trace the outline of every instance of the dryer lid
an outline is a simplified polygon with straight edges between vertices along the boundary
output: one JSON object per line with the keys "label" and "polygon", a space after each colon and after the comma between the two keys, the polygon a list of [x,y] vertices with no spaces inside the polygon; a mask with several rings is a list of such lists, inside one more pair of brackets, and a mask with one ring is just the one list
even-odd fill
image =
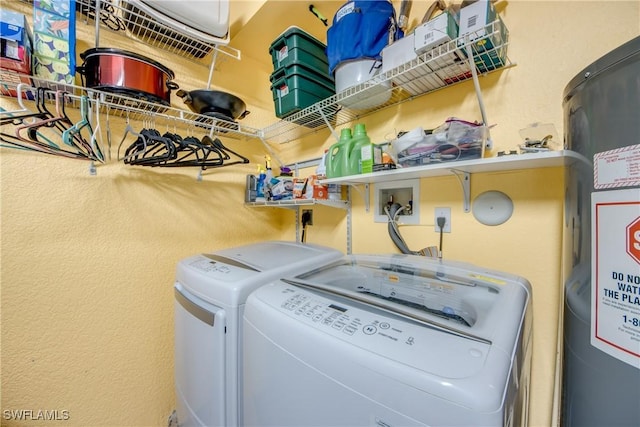
{"label": "dryer lid", "polygon": [[341,258],[343,254],[336,250],[318,245],[281,241],[266,241],[224,249],[208,253],[196,255],[180,261],[177,266],[176,279],[184,286],[187,291],[213,304],[235,305],[242,304],[250,292],[272,280],[301,273]]}

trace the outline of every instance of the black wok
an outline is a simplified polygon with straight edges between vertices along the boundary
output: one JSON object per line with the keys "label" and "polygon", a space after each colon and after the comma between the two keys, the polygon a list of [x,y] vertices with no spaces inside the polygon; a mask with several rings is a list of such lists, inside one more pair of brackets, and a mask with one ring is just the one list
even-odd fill
{"label": "black wok", "polygon": [[175,95],[182,98],[185,104],[194,112],[198,114],[210,115],[227,118],[231,120],[238,120],[243,118],[250,113],[246,109],[246,104],[239,98],[231,94],[225,92],[213,90],[194,90],[192,91],[178,90]]}

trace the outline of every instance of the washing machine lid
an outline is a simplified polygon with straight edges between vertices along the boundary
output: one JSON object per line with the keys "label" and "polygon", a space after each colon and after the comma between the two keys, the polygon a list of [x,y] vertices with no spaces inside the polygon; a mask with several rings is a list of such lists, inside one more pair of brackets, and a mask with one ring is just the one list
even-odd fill
{"label": "washing machine lid", "polygon": [[494,345],[510,354],[524,318],[529,298],[530,286],[525,279],[505,273],[480,268],[469,264],[444,261],[409,255],[351,255],[331,264],[283,281],[290,284],[310,288],[366,304],[421,323],[434,329]]}
{"label": "washing machine lid", "polygon": [[284,241],[265,241],[192,256],[179,262],[177,267],[176,278],[187,291],[213,304],[228,306],[234,306],[244,303],[249,293],[262,285],[279,278],[294,275],[320,267],[343,257],[342,252],[324,246]]}

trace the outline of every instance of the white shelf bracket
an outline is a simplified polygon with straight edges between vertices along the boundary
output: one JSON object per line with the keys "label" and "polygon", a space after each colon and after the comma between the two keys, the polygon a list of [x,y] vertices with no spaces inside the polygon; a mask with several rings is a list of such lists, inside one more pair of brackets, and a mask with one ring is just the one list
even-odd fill
{"label": "white shelf bracket", "polygon": [[469,213],[471,211],[470,200],[470,194],[471,174],[468,172],[454,170],[450,170],[458,179],[462,188],[463,196],[463,209],[465,213]]}
{"label": "white shelf bracket", "polygon": [[356,191],[360,193],[364,200],[365,206],[365,211],[368,213],[370,209],[370,200],[369,183],[365,183],[364,186],[364,192],[363,194],[362,190],[355,185],[353,184],[349,184],[351,188],[355,189]]}
{"label": "white shelf bracket", "polygon": [[316,103],[315,107],[318,112],[331,132],[336,141],[339,141],[339,135],[331,124],[330,120],[327,117],[323,110],[318,103],[317,105]]}
{"label": "white shelf bracket", "polygon": [[[369,213],[370,207],[370,200],[369,183],[364,183],[364,194],[363,192],[358,186],[358,184],[348,183],[350,184],[341,184],[344,185],[348,185],[350,189],[353,189],[357,191],[363,197],[365,205],[365,211]],[[350,208],[352,203],[351,198],[351,193],[349,192],[348,200],[350,201],[349,206],[349,210]]]}

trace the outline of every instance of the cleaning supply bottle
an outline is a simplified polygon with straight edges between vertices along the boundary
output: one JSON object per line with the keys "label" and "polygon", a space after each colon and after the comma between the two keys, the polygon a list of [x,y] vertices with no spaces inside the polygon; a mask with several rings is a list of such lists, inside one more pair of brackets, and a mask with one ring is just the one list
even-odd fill
{"label": "cleaning supply bottle", "polygon": [[325,149],[321,158],[320,162],[317,167],[315,173],[315,174],[318,179],[322,179],[326,178],[326,160],[327,154],[329,150]]}
{"label": "cleaning supply bottle", "polygon": [[265,182],[269,182],[273,176],[271,165],[271,157],[267,155],[265,155],[265,166],[266,170],[265,173],[266,175]]}
{"label": "cleaning supply bottle", "polygon": [[362,157],[361,155],[363,147],[371,146],[371,142],[366,132],[365,124],[361,123],[357,123],[354,128],[353,139],[348,164],[348,174],[353,175],[362,173],[361,161]]}
{"label": "cleaning supply bottle", "polygon": [[265,195],[264,191],[265,185],[265,180],[266,176],[265,172],[259,164],[258,166],[258,178],[256,188],[256,201],[265,201]]}
{"label": "cleaning supply bottle", "polygon": [[349,158],[353,141],[351,130],[350,128],[342,128],[339,140],[329,148],[325,158],[326,172],[326,178],[337,178],[345,175],[349,175],[348,171],[349,167]]}
{"label": "cleaning supply bottle", "polygon": [[265,168],[266,168],[265,172],[264,187],[263,185],[264,196],[266,200],[271,200],[271,188],[273,175],[271,167],[271,157],[265,154]]}

